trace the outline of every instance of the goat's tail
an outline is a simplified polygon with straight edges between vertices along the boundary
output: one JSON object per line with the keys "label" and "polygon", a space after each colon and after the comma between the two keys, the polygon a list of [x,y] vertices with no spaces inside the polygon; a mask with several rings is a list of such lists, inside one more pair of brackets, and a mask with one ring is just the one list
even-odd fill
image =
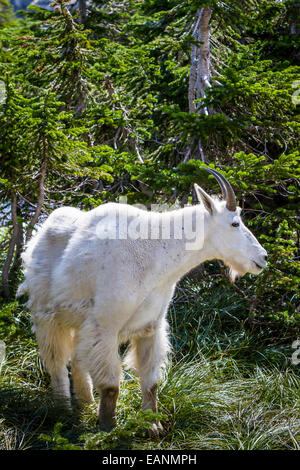
{"label": "goat's tail", "polygon": [[18,288],[17,293],[16,291],[16,296],[17,298],[28,293],[29,293],[29,287],[27,282],[25,280]]}

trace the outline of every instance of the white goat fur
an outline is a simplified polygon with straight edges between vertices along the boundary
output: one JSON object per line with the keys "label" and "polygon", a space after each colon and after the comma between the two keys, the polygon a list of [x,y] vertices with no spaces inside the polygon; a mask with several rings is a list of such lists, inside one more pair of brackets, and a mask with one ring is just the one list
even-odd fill
{"label": "white goat fur", "polygon": [[[170,240],[134,240],[130,238],[121,240],[99,239],[96,233],[96,226],[105,214],[104,224],[110,225],[108,214],[114,210],[128,210],[129,220],[135,217],[140,219],[158,217],[163,220],[165,214],[155,214],[127,205],[105,204],[86,213],[71,207],[56,208],[29,242],[23,256],[25,271],[25,282],[19,287],[18,295],[28,292],[34,327],[41,355],[51,376],[53,389],[65,398],[70,398],[70,388],[66,365],[71,359],[74,389],[79,401],[88,402],[93,400],[92,385],[100,389],[119,386],[121,367],[118,347],[120,343],[131,339],[131,348],[126,362],[135,369],[140,378],[145,408],[147,391],[157,384],[162,366],[166,359],[169,346],[166,315],[177,281],[194,267],[209,259],[221,259],[236,272],[242,275],[246,272],[259,273],[260,269],[254,265],[253,260],[260,263],[266,252],[240,220],[240,209],[233,213],[225,209],[225,202],[210,198],[202,189],[201,198],[205,197],[205,206],[211,204],[212,214],[201,204],[167,213],[175,223],[182,223],[182,211],[192,219],[199,210],[203,214],[205,226],[204,246],[198,252],[185,250],[184,225],[182,240],[175,240],[172,230]],[[232,220],[239,220],[241,226],[237,229],[232,227]]]}

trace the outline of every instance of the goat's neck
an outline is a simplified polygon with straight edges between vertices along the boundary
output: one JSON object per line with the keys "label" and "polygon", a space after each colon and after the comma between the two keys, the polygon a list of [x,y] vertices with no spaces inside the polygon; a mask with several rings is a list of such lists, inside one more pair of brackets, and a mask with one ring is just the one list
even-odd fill
{"label": "goat's neck", "polygon": [[[167,215],[162,214],[162,218],[170,216],[173,222],[171,225],[170,239],[165,239],[161,240],[163,252],[162,257],[157,261],[160,265],[160,271],[163,279],[170,280],[176,282],[184,275],[192,269],[207,260],[217,258],[216,253],[211,245],[209,233],[210,231],[210,215],[200,206],[193,206],[171,212]],[[193,245],[195,249],[191,249],[191,226],[195,234],[195,230],[198,226],[194,224],[201,224],[200,228],[203,232],[203,239],[198,240],[198,246]],[[177,238],[181,228],[182,232],[182,236],[180,240]]]}

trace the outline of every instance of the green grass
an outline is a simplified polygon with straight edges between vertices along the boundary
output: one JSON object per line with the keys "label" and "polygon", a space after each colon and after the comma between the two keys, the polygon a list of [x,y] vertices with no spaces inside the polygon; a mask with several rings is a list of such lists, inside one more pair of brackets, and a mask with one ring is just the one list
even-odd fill
{"label": "green grass", "polygon": [[49,386],[49,378],[41,365],[34,338],[30,332],[28,314],[12,303],[13,317],[10,324],[7,305],[5,309],[7,346],[6,359],[0,374],[0,449],[218,449],[225,450],[300,449],[300,402],[299,367],[291,364],[291,341],[282,337],[282,342],[276,342],[276,334],[270,329],[251,331],[245,321],[247,313],[242,301],[232,289],[215,291],[213,297],[208,293],[201,294],[196,286],[188,282],[178,293],[169,313],[173,346],[171,361],[164,373],[159,390],[159,408],[166,433],[161,439],[155,440],[145,437],[145,429],[152,417],[140,412],[141,398],[138,380],[130,372],[125,372],[117,408],[118,426],[111,434],[99,433],[96,405],[72,413],[65,411],[63,405],[54,403]]}

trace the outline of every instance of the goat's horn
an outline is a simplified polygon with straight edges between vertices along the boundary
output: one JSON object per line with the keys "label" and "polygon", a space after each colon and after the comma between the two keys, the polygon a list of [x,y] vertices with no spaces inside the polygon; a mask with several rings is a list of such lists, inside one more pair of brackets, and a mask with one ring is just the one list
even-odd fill
{"label": "goat's horn", "polygon": [[229,211],[235,211],[236,209],[236,197],[232,187],[228,181],[222,174],[217,171],[210,168],[207,168],[203,167],[203,169],[209,172],[214,175],[218,182],[222,190],[222,193],[223,197],[226,201],[226,206]]}

